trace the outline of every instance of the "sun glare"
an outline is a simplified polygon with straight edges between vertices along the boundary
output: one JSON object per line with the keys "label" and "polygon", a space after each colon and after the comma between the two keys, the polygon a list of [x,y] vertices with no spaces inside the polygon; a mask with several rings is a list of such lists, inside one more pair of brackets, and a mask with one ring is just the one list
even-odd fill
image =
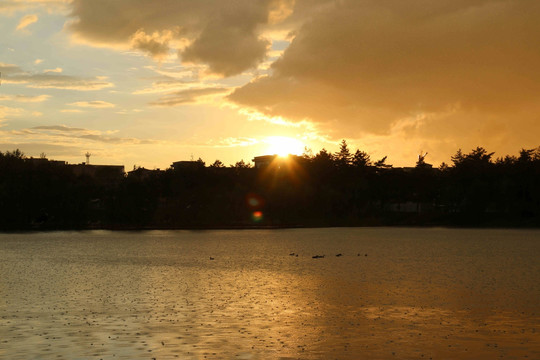
{"label": "sun glare", "polygon": [[304,144],[300,141],[293,138],[277,136],[272,136],[266,138],[265,142],[268,144],[267,151],[268,154],[276,154],[279,156],[296,155],[301,155],[304,149]]}

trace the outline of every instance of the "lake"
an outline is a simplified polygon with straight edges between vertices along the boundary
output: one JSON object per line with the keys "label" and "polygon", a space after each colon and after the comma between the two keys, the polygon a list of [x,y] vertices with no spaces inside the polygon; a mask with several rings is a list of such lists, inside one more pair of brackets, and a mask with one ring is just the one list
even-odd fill
{"label": "lake", "polygon": [[540,230],[507,230],[416,228],[325,228],[320,229],[113,232],[97,231],[0,234],[0,357],[7,359],[239,359],[440,359],[519,358],[540,359]]}

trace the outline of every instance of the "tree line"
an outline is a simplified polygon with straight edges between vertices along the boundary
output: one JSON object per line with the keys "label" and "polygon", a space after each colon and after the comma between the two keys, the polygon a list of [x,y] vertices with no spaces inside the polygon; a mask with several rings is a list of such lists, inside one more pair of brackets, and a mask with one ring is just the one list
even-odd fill
{"label": "tree line", "polygon": [[458,150],[451,158],[451,163],[435,168],[425,162],[425,156],[420,156],[413,168],[395,168],[387,162],[387,156],[373,161],[369,154],[360,150],[350,151],[345,140],[337,153],[332,153],[324,149],[314,155],[309,151],[286,161],[278,159],[267,166],[256,168],[241,160],[228,168],[219,160],[208,166],[200,159],[195,166],[157,171],[135,171],[112,182],[86,175],[75,175],[68,167],[49,162],[30,161],[20,150],[0,152],[0,230],[110,228],[115,229],[273,227],[302,226],[370,226],[403,225],[426,226],[516,226],[539,227],[540,220],[540,148],[520,150],[519,155],[494,158],[494,154],[479,146],[467,153]]}

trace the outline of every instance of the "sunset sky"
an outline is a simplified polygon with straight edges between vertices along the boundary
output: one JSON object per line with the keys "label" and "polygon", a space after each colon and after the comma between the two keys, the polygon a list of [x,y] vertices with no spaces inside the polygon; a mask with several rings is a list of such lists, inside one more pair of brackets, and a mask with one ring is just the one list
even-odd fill
{"label": "sunset sky", "polygon": [[85,161],[84,153],[91,152],[91,163],[166,168],[174,161],[202,158],[208,165],[219,158],[227,165],[242,159],[251,160],[254,156],[286,151],[299,153],[306,145],[316,153],[323,148],[337,152],[341,139],[346,139],[352,150],[359,148],[376,160],[388,155],[387,163],[397,166],[413,166],[420,152],[428,152],[427,162],[439,165],[461,148],[466,152],[479,145],[500,156],[540,146],[540,0],[529,0],[82,0],[0,0],[0,152],[20,148],[26,155],[37,157],[44,151],[48,158],[77,163]]}

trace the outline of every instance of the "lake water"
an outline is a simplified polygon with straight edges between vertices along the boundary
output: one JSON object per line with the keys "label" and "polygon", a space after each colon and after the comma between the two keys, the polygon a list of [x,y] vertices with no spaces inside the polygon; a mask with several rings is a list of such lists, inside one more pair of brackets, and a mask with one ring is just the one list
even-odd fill
{"label": "lake water", "polygon": [[[273,359],[449,359],[540,358],[540,230],[491,230],[384,228],[330,228],[324,229],[249,230],[232,231],[62,232],[0,235],[0,359]],[[315,260],[313,255],[326,255]]]}

